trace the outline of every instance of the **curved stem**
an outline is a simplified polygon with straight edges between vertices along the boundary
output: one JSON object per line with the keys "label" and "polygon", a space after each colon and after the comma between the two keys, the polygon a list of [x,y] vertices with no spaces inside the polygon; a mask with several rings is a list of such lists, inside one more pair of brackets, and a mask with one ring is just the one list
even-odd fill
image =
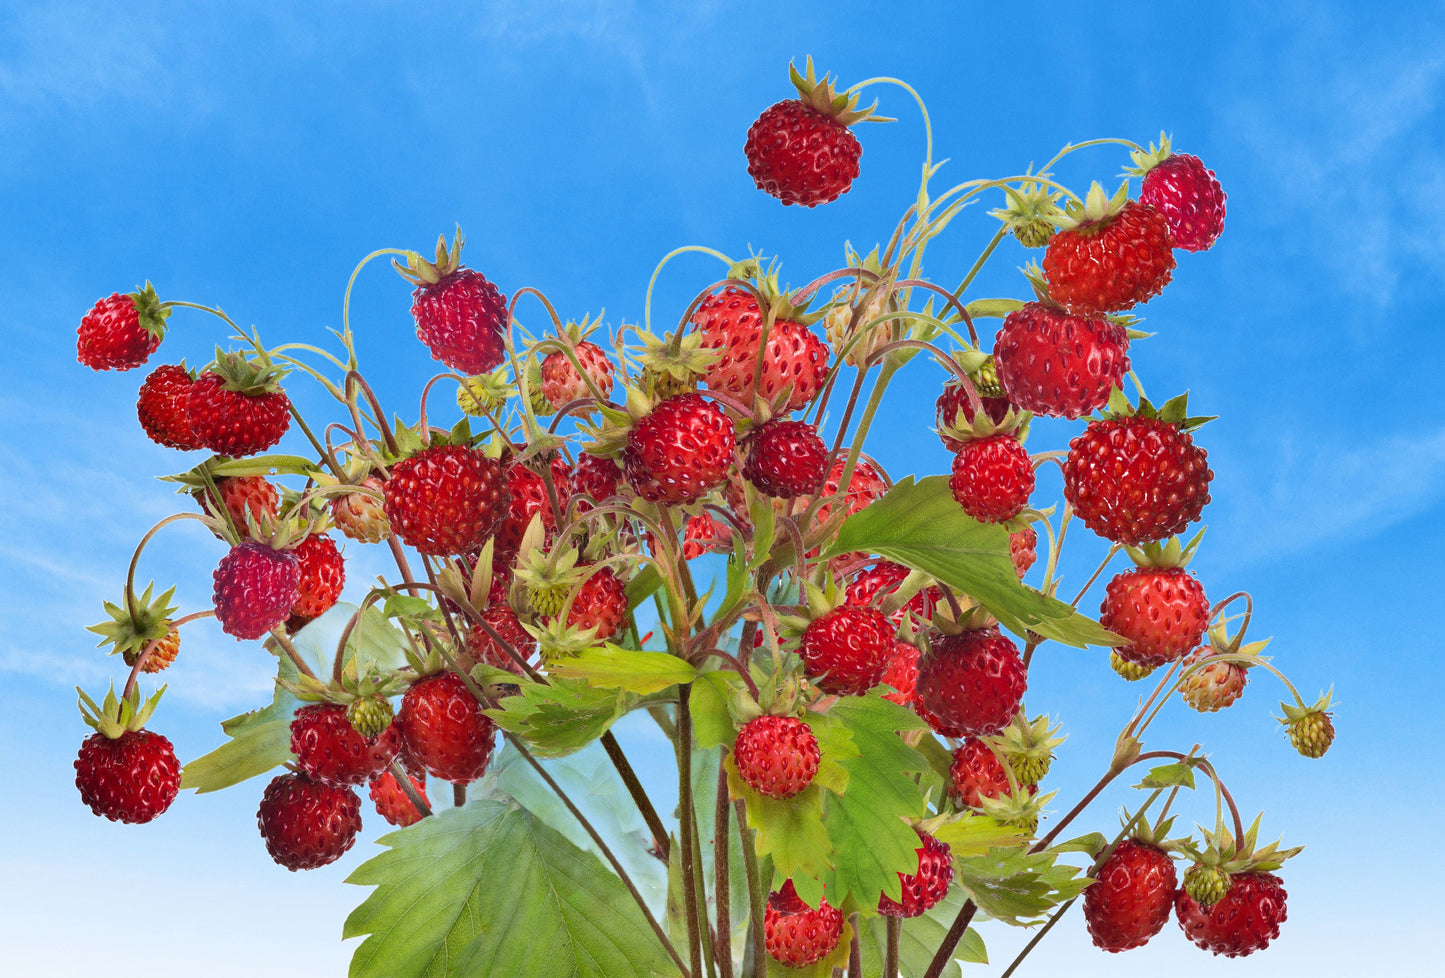
{"label": "curved stem", "polygon": [[863,81],[851,86],[846,90],[845,94],[853,94],[870,85],[879,84],[889,84],[897,86],[903,89],[913,97],[919,108],[925,129],[926,145],[925,166],[924,170],[925,178],[931,173],[932,166],[933,138],[930,118],[925,103],[919,94],[908,84],[896,78],[884,76],[880,76]]}
{"label": "curved stem", "polygon": [[128,699],[132,692],[140,674],[153,652],[169,635],[171,630],[177,630],[183,625],[203,618],[214,617],[215,613],[212,609],[189,614],[172,622],[166,633],[148,643],[136,660],[127,678],[121,697],[122,702]]}
{"label": "curved stem", "polygon": [[1097,580],[1121,548],[1120,544],[1115,543],[1110,548],[1102,562],[1071,603],[1071,607],[1077,608],[1080,601]]}
{"label": "curved stem", "polygon": [[134,622],[135,612],[134,578],[140,556],[144,548],[160,529],[171,523],[185,519],[192,519],[207,523],[207,518],[199,514],[189,513],[182,513],[169,516],[162,520],[150,529],[142,538],[135,549],[127,571],[125,598],[128,612]]}
{"label": "curved stem", "polygon": [[682,254],[693,252],[701,253],[717,258],[730,268],[736,263],[731,259],[722,253],[706,247],[693,245],[681,247],[673,250],[662,258],[651,276],[646,294],[644,310],[644,329],[650,332],[652,298],[656,282],[664,267],[674,258]]}
{"label": "curved stem", "polygon": [[387,255],[398,256],[409,259],[412,253],[408,251],[388,248],[374,251],[363,258],[352,271],[345,291],[343,305],[343,330],[348,338],[351,334],[349,323],[349,311],[351,296],[355,282],[362,268],[375,258]]}
{"label": "curved stem", "polygon": [[1000,244],[1007,233],[1005,228],[1001,226],[998,230],[960,283],[956,290],[952,293],[956,298],[961,297],[996,248]]}

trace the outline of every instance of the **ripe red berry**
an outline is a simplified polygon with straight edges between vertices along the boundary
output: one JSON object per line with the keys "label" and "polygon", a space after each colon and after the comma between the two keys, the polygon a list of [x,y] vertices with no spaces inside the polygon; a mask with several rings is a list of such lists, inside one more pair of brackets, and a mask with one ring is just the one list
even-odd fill
{"label": "ripe red berry", "polygon": [[[867,459],[860,457],[853,469],[844,496],[846,513],[851,517],[873,503],[885,493],[887,486],[878,471]],[[835,460],[819,496],[830,497],[838,493],[846,459],[841,456]],[[825,503],[819,506],[815,518],[815,524],[825,524],[832,514],[832,503]]]}
{"label": "ripe red berry", "polygon": [[1016,517],[1027,504],[1036,482],[1031,457],[1014,434],[1000,433],[967,441],[955,456],[949,483],[953,497],[970,517],[982,523],[1000,523]]}
{"label": "ripe red berry", "polygon": [[[574,497],[585,496],[594,503],[604,502],[615,495],[623,473],[613,459],[584,452],[579,455],[572,471],[571,489]],[[584,502],[578,507],[578,511],[584,513],[592,508],[591,504]]]}
{"label": "ripe red berry", "polygon": [[1016,714],[1027,686],[1027,674],[1016,645],[1003,635],[996,625],[987,628],[966,630],[954,635],[934,634],[930,652],[920,658],[916,697],[926,719],[931,715],[938,732],[951,737],[992,735],[1003,729]]}
{"label": "ripe red berry", "polygon": [[1091,421],[1084,433],[1072,439],[1064,467],[1064,496],[1088,529],[1114,542],[1135,545],[1179,534],[1200,517],[1203,508],[1210,500],[1208,485],[1213,477],[1206,454],[1180,426],[1157,419],[1135,416]]}
{"label": "ripe red berry", "polygon": [[290,725],[290,746],[302,771],[314,781],[336,785],[358,785],[366,783],[383,771],[397,755],[401,746],[400,734],[395,724],[390,724],[377,737],[365,737],[352,727],[346,706],[330,703],[315,703],[300,707]]}
{"label": "ripe red berry", "polygon": [[733,460],[735,437],[732,423],[720,407],[694,392],[664,399],[631,428],[623,455],[624,473],[637,494],[650,501],[671,504],[689,504],[722,485]]}
{"label": "ripe red berry", "polygon": [[[232,477],[215,479],[215,493],[208,488],[198,489],[195,494],[207,514],[219,518],[223,508],[240,539],[250,539],[249,522],[253,520],[262,527],[279,515],[279,495],[275,487],[261,475]],[[222,502],[219,507],[213,502],[217,494]]]}
{"label": "ripe red berry", "polygon": [[274,549],[261,542],[247,540],[235,546],[223,557],[213,575],[213,600],[217,618],[225,632],[239,639],[258,639],[274,627],[285,622],[297,600],[301,573],[299,562],[293,551]]}
{"label": "ripe red berry", "polygon": [[432,358],[459,372],[469,375],[483,374],[499,366],[505,356],[504,337],[509,317],[506,297],[481,273],[471,268],[459,267],[435,283],[419,285],[413,292],[411,312],[416,324],[417,337],[430,349]]}
{"label": "ripe red berry", "polygon": [[[541,364],[542,392],[554,411],[558,411],[572,401],[594,396],[583,377],[564,353],[555,351],[546,356]],[[577,343],[574,352],[578,362],[604,399],[609,395],[614,385],[614,366],[604,351],[597,345],[584,340]]]}
{"label": "ripe red berry", "polygon": [[818,909],[810,908],[797,894],[793,882],[789,878],[780,890],[771,892],[765,909],[764,926],[765,948],[769,955],[789,968],[805,968],[823,960],[837,948],[843,928],[843,914],[821,897]]}
{"label": "ripe red berry", "polygon": [[[845,592],[845,603],[851,606],[877,606],[880,594],[885,596],[893,594],[909,573],[908,567],[885,560],[880,560],[871,567],[858,573],[849,583]],[[905,615],[911,613],[920,621],[925,623],[930,621],[935,606],[941,599],[941,593],[936,586],[929,586],[916,592],[890,619],[895,626],[901,625]]]}
{"label": "ripe red berry", "polygon": [[880,681],[885,685],[893,688],[894,692],[885,693],[883,698],[902,706],[909,706],[915,698],[916,684],[918,669],[919,651],[915,645],[896,639],[894,646],[894,650],[888,661]]}
{"label": "ripe red berry", "polygon": [[[949,452],[956,454],[963,446],[963,442],[946,433],[945,427],[969,428],[976,417],[967,389],[960,383],[950,383],[945,385],[935,403],[935,421],[942,443]],[[1001,424],[1013,403],[1005,396],[989,396],[980,394],[980,403],[986,415],[996,424]]]}
{"label": "ripe red berry", "polygon": [[997,334],[993,353],[1000,382],[1013,405],[1036,414],[1076,419],[1106,405],[1111,389],[1122,385],[1130,366],[1126,328],[1101,317],[1074,315],[1039,302],[1031,302],[1009,314]]}
{"label": "ripe red berry", "polygon": [[758,188],[788,204],[797,204],[808,207],[830,202],[847,191],[858,174],[862,147],[846,126],[795,99],[777,103],[765,110],[749,129],[745,149],[749,172]]}
{"label": "ripe red berry", "polygon": [[739,731],[733,749],[733,756],[739,777],[759,793],[778,799],[792,797],[808,787],[818,770],[820,759],[819,747],[815,735],[805,721],[794,717],[763,715],[747,722]]}
{"label": "ripe red berry", "polygon": [[799,650],[807,676],[823,691],[836,695],[864,695],[880,682],[884,668],[893,652],[895,626],[876,608],[845,605],[834,609],[810,622],[803,634]]}
{"label": "ripe red berry", "polygon": [[1170,228],[1176,247],[1192,252],[1206,250],[1217,240],[1223,230],[1226,196],[1213,171],[1206,168],[1198,157],[1188,154],[1172,154],[1148,170],[1143,179],[1139,199],[1141,203],[1153,206],[1163,214]]}
{"label": "ripe red berry", "polygon": [[1160,293],[1170,279],[1176,263],[1172,253],[1173,240],[1163,214],[1148,205],[1128,200],[1118,212],[1056,233],[1048,243],[1042,266],[1051,298],[1078,316],[1123,311]]}
{"label": "ripe red berry", "polygon": [[180,789],[181,767],[171,743],[166,737],[148,730],[127,730],[114,740],[98,732],[86,738],[74,763],[76,782],[83,802],[98,816],[126,823],[146,823],[168,810]]}
{"label": "ripe red berry", "polygon": [[989,746],[977,737],[969,737],[954,751],[950,770],[950,797],[958,808],[979,807],[983,798],[1000,798],[1010,795],[1010,787],[1006,770],[999,758]]}
{"label": "ripe red berry", "polygon": [[1279,926],[1286,918],[1286,892],[1279,877],[1271,873],[1247,872],[1232,875],[1229,889],[1221,900],[1208,908],[1202,907],[1181,888],[1177,892],[1174,903],[1177,919],[1189,940],[1204,949],[1231,957],[1245,956],[1267,946],[1279,933]]}
{"label": "ripe red berry", "polygon": [[[414,824],[424,817],[389,769],[370,782],[368,793],[378,813],[391,824],[402,827]],[[424,779],[408,776],[413,788],[424,804],[428,802]]]}
{"label": "ripe red berry", "polygon": [[497,553],[514,554],[519,547],[523,536],[533,517],[540,513],[544,530],[551,531],[557,527],[557,510],[565,511],[570,497],[571,470],[563,457],[558,455],[551,460],[549,467],[553,493],[556,497],[557,506],[555,510],[544,477],[520,462],[512,462],[506,469],[507,488],[509,499],[506,514],[495,530]]}
{"label": "ripe red berry", "polygon": [[1157,667],[1181,658],[1198,644],[1208,624],[1210,606],[1199,581],[1184,568],[1137,567],[1118,574],[1109,582],[1101,609],[1100,624],[1130,641],[1116,650],[1125,661]]}
{"label": "ripe red berry", "polygon": [[[775,320],[770,328],[765,351],[762,339],[763,313],[754,292],[730,286],[702,301],[689,321],[703,333],[702,348],[719,351],[720,356],[708,366],[702,378],[709,387],[749,404],[757,393],[772,402],[788,386],[791,391],[785,407],[790,412],[806,406],[820,390],[828,370],[829,347],[804,325],[785,319]],[[761,374],[755,387],[760,358]]]}
{"label": "ripe red berry", "polygon": [[278,389],[251,392],[231,388],[221,374],[208,370],[198,377],[191,387],[187,409],[187,419],[193,435],[203,447],[215,453],[232,457],[243,457],[267,450],[277,444],[288,429],[290,421],[290,400],[284,392]]}
{"label": "ripe red berry", "polygon": [[384,485],[385,513],[392,529],[402,542],[427,555],[461,554],[481,547],[508,510],[509,498],[501,462],[485,456],[481,451],[463,446],[445,445],[427,448],[396,464]]}
{"label": "ripe red berry", "polygon": [[707,552],[718,550],[725,550],[731,539],[731,529],[707,513],[703,513],[696,516],[689,517],[685,525],[682,550],[684,559],[692,560]]}
{"label": "ripe red berry", "polygon": [[292,609],[292,613],[310,619],[318,617],[332,607],[339,598],[345,582],[344,559],[331,538],[324,534],[311,534],[294,548],[301,569],[297,600]]}
{"label": "ripe red berry", "polygon": [[1088,931],[1096,947],[1111,952],[1119,952],[1141,946],[1159,932],[1167,921],[1175,898],[1177,876],[1173,862],[1167,854],[1156,846],[1133,839],[1122,842],[1094,874],[1094,881],[1084,893],[1084,914]]}
{"label": "ripe red berry", "polygon": [[288,773],[274,778],[266,788],[258,809],[257,820],[267,850],[275,862],[292,871],[317,868],[334,862],[352,846],[361,828],[360,801],[354,791],[347,787],[326,785],[311,780],[302,774]]}
{"label": "ripe red berry", "polygon": [[[537,641],[523,627],[514,610],[507,604],[494,600],[482,614],[482,620],[524,661],[530,660],[537,650]],[[482,624],[473,625],[468,635],[465,664],[469,667],[482,663],[523,675],[523,669]]]}
{"label": "ripe red berry", "polygon": [[580,630],[596,628],[595,640],[600,642],[610,640],[618,636],[625,626],[628,606],[625,584],[610,567],[604,566],[591,573],[578,590],[567,616],[567,625]]}
{"label": "ripe red berry", "polygon": [[77,334],[77,358],[80,363],[96,370],[127,370],[143,364],[158,346],[164,336],[164,320],[168,310],[160,309],[154,292],[148,285],[145,291],[124,295],[115,293],[98,301],[82,319]]}
{"label": "ripe red berry", "polygon": [[189,372],[182,365],[166,364],[153,369],[139,388],[137,406],[138,420],[148,437],[157,444],[183,451],[197,450],[203,446],[191,430],[188,415],[189,395],[194,382]]}
{"label": "ripe red berry", "polygon": [[954,875],[950,846],[920,829],[915,828],[921,843],[917,850],[918,868],[915,874],[898,873],[902,884],[902,901],[895,901],[881,893],[877,911],[887,916],[908,918],[920,916],[941,901],[948,891]]}
{"label": "ripe red berry", "polygon": [[455,784],[466,784],[478,779],[485,773],[493,752],[495,728],[493,721],[483,713],[481,705],[455,672],[442,672],[423,679],[412,685],[403,696],[401,707],[393,724],[401,728],[404,755],[437,777]]}
{"label": "ripe red berry", "polygon": [[775,419],[763,425],[747,439],[748,452],[742,471],[743,477],[762,493],[779,498],[816,494],[825,482],[828,466],[828,452],[814,425],[805,422]]}

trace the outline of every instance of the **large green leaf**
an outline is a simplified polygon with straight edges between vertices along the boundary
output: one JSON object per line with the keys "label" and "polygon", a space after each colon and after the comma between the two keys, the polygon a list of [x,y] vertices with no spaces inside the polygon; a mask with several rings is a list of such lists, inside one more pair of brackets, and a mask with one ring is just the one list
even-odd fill
{"label": "large green leaf", "polygon": [[815,907],[822,892],[821,876],[831,868],[832,846],[822,820],[823,790],[815,783],[787,799],[775,799],[756,792],[737,775],[733,757],[730,753],[725,760],[732,797],[745,799],[749,827],[756,830],[755,847],[759,856],[770,856],[780,880],[792,878],[801,898]]}
{"label": "large green leaf", "polygon": [[624,691],[594,688],[584,680],[554,678],[550,684],[521,683],[519,694],[501,699],[499,708],[484,711],[503,728],[522,737],[537,756],[558,757],[577,751],[598,738],[634,705],[637,697]]}
{"label": "large green leaf", "polygon": [[954,860],[956,885],[978,904],[979,909],[993,918],[1015,926],[1028,926],[1037,922],[1055,906],[1081,893],[1091,881],[1081,876],[1079,868],[1056,863],[1057,853],[1049,851],[1030,853],[1020,849],[993,849],[986,855]]}
{"label": "large green leaf", "polygon": [[[291,694],[277,685],[272,703],[263,709],[241,715],[222,722],[222,729],[230,739],[211,752],[186,764],[182,771],[182,788],[203,793],[227,788],[273,769],[290,758],[290,724],[299,701]],[[293,675],[295,667],[285,660]]]}
{"label": "large green leaf", "polygon": [[900,481],[879,500],[846,520],[823,555],[832,556],[853,551],[877,554],[923,572],[978,601],[1006,627],[1021,636],[1029,631],[1071,646],[1115,646],[1124,641],[1064,603],[1019,583],[1010,555],[1007,530],[1000,526],[980,523],[967,516],[952,497],[946,476],[932,476],[916,481],[910,476]]}
{"label": "large green leaf", "polygon": [[560,657],[549,666],[548,675],[587,680],[592,686],[626,690],[644,695],[659,692],[679,683],[687,682],[696,676],[696,670],[685,661],[666,652],[624,649],[610,643],[605,646],[585,649],[572,656]]}
{"label": "large green leaf", "polygon": [[377,887],[346,921],[343,937],[367,935],[352,957],[349,978],[441,978],[445,976],[524,975],[540,978],[612,978],[679,974],[621,882],[592,855],[581,850],[515,802],[483,798],[383,837],[379,842],[390,848],[356,869],[346,882]]}

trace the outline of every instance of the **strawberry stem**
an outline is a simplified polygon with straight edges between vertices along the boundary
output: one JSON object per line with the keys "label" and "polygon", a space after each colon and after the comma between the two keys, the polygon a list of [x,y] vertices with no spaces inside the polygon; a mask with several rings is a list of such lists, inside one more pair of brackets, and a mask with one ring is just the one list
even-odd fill
{"label": "strawberry stem", "polygon": [[136,660],[127,678],[121,697],[122,702],[127,700],[132,693],[138,677],[152,653],[168,636],[170,630],[176,630],[182,625],[200,619],[215,616],[214,610],[206,610],[190,614],[172,622],[169,630],[164,634],[150,641]]}
{"label": "strawberry stem", "polygon": [[725,749],[721,747],[715,796],[714,827],[714,887],[716,895],[716,913],[714,957],[718,965],[720,978],[733,978],[730,866],[730,818],[729,791],[726,767],[720,762]]}
{"label": "strawberry stem", "polygon": [[433,813],[429,805],[421,797],[414,787],[410,777],[400,764],[399,760],[393,759],[388,769],[417,812],[424,818],[431,817]]}
{"label": "strawberry stem", "polygon": [[[652,301],[655,285],[664,267],[674,258],[685,253],[696,252],[714,257],[730,268],[736,263],[731,258],[713,249],[698,245],[690,245],[674,249],[662,258],[652,273],[646,294],[644,310],[644,329],[651,333],[651,315]],[[693,309],[714,289],[725,284],[741,284],[723,280],[702,294],[695,300]]]}
{"label": "strawberry stem", "polygon": [[[138,543],[128,567],[125,592],[127,610],[133,622],[136,621],[134,582],[135,574],[141,554],[148,542],[166,525],[184,519],[192,519],[207,523],[207,518],[199,514],[189,513],[180,513],[166,517],[150,529]],[[203,472],[209,482],[209,473],[203,468]]]}

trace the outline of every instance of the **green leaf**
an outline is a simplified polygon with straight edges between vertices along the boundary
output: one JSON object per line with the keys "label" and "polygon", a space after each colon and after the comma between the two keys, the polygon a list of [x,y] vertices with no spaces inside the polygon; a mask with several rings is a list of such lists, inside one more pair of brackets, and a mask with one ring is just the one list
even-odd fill
{"label": "green leaf", "polygon": [[737,774],[733,758],[730,753],[723,763],[728,771],[729,789],[732,797],[745,799],[749,826],[756,830],[755,847],[759,856],[770,855],[780,879],[793,878],[800,898],[816,907],[823,890],[820,878],[831,866],[830,856],[832,851],[828,834],[821,821],[823,792],[817,784],[810,785],[798,794],[786,799],[777,799],[762,795],[745,784]]}
{"label": "green leaf", "polygon": [[1001,526],[980,523],[967,516],[953,498],[945,475],[915,480],[912,476],[903,479],[874,504],[847,519],[823,556],[831,556],[854,551],[877,554],[923,572],[978,601],[1006,627],[1020,636],[1031,630],[1046,638],[1077,647],[1122,645],[1124,641],[1064,603],[1020,584],[1010,556],[1008,532]]}
{"label": "green leaf", "polygon": [[[290,746],[290,724],[299,701],[291,694],[277,685],[271,706],[223,721],[221,727],[230,739],[215,750],[183,766],[181,787],[203,793],[224,789],[271,770],[292,757]],[[294,677],[295,667],[285,660]]]}
{"label": "green leaf", "polygon": [[502,699],[498,708],[484,711],[504,729],[521,736],[537,756],[556,757],[572,753],[598,738],[635,704],[635,697],[627,692],[593,688],[584,681],[555,678],[551,685],[522,683],[519,694]]}
{"label": "green leaf", "polygon": [[[959,887],[951,887],[943,899],[923,915],[903,921],[899,943],[899,962],[901,975],[921,975],[925,973],[935,953],[967,898]],[[886,943],[886,919],[880,915],[863,919],[860,931],[864,975],[877,975],[882,973]],[[988,958],[985,944],[976,926],[971,926],[964,934],[954,952],[954,960],[975,964],[988,964]]]}
{"label": "green leaf", "polygon": [[1078,852],[1086,854],[1095,859],[1108,847],[1110,840],[1101,833],[1095,832],[1051,846],[1049,851],[1060,853]]}
{"label": "green leaf", "polygon": [[609,643],[606,647],[585,649],[572,656],[560,658],[549,666],[549,675],[586,680],[593,686],[614,689],[620,688],[643,695],[660,692],[674,685],[692,680],[696,675],[696,670],[684,660],[665,652],[628,650]]}
{"label": "green leaf", "polygon": [[1021,847],[1030,841],[1021,828],[1007,826],[984,814],[968,814],[958,820],[942,825],[932,833],[936,838],[950,846],[952,855],[955,860],[987,855],[991,850]]}
{"label": "green leaf", "polygon": [[620,881],[595,856],[581,850],[515,802],[483,798],[379,839],[389,849],[356,869],[346,882],[377,887],[345,921],[344,938],[367,935],[352,957],[349,978],[438,978],[467,975],[544,975],[550,978],[608,978],[678,974],[677,970]]}
{"label": "green leaf", "polygon": [[626,590],[629,614],[633,611],[644,601],[660,588],[662,584],[662,580],[656,568],[649,563],[633,575],[626,585]]}
{"label": "green leaf", "polygon": [[715,670],[698,675],[693,684],[690,700],[690,712],[692,717],[694,743],[700,748],[732,747],[737,737],[737,729],[729,710],[728,704],[738,681],[734,672],[722,670]]}
{"label": "green leaf", "polygon": [[1004,318],[1010,313],[1022,308],[1025,304],[1023,300],[1003,298],[996,299],[981,299],[968,303],[965,308],[971,318],[976,320],[982,318]]}
{"label": "green leaf", "polygon": [[829,718],[840,723],[852,739],[852,755],[837,760],[847,773],[846,791],[826,795],[823,821],[833,853],[833,868],[823,879],[830,902],[840,906],[850,893],[865,906],[875,905],[882,891],[895,900],[900,896],[899,872],[916,872],[918,837],[905,819],[925,815],[925,798],[910,773],[928,771],[928,761],[904,742],[897,732],[919,728],[924,722],[912,711],[875,696],[842,698],[829,709]]}
{"label": "green leaf", "polygon": [[429,620],[437,617],[436,608],[424,598],[392,592],[383,600],[382,611],[386,618],[396,618],[400,617],[418,620]]}
{"label": "green leaf", "polygon": [[987,855],[954,860],[956,884],[989,916],[1014,926],[1028,926],[1042,918],[1055,906],[1081,893],[1091,881],[1086,877],[1079,877],[1080,870],[1076,867],[1055,864],[1056,854],[1052,852],[1029,853],[1020,849],[993,849]]}
{"label": "green leaf", "polygon": [[1182,762],[1153,767],[1136,787],[1142,789],[1165,789],[1175,787],[1195,788],[1193,769],[1194,763]]}

